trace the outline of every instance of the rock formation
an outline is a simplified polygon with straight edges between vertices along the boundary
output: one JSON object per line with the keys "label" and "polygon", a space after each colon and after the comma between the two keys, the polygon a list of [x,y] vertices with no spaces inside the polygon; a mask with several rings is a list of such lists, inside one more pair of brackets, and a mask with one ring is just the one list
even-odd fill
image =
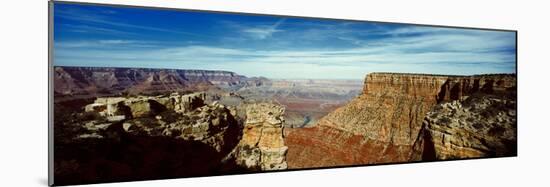
{"label": "rock formation", "polygon": [[422,150],[416,140],[421,139],[422,123],[426,115],[436,104],[455,100],[476,93],[485,93],[489,94],[506,92],[510,90],[515,90],[515,76],[511,75],[444,76],[438,75],[379,73],[370,73],[366,78],[362,94],[351,101],[345,106],[337,109],[320,120],[314,128],[290,129],[285,139],[289,149],[287,159],[290,168],[328,167],[333,166],[417,161],[422,159]]}
{"label": "rock formation", "polygon": [[184,113],[192,111],[201,106],[205,105],[204,101],[206,100],[206,93],[202,92],[183,95],[176,93],[171,94],[169,97],[161,96],[143,96],[124,98],[126,97],[101,97],[96,99],[94,103],[85,106],[85,112],[97,112],[102,116],[124,116],[127,118],[135,118],[153,116],[166,110],[172,110],[179,113]]}
{"label": "rock formation", "polygon": [[240,132],[240,126],[234,117],[231,113],[231,109],[219,104],[215,103],[210,105],[205,104],[191,111],[183,113],[181,117],[174,119],[167,119],[161,115],[156,116],[153,121],[148,118],[144,119],[139,118],[125,121],[123,125],[124,130],[130,134],[150,136],[163,136],[192,141],[199,141],[210,146],[219,152],[231,150],[236,145],[227,146],[227,142],[224,141],[231,139],[236,140],[240,139],[239,133],[236,132],[238,128]]}
{"label": "rock formation", "polygon": [[235,117],[235,109],[216,103],[204,103],[204,92],[184,95],[174,94],[168,96],[148,97],[144,96],[124,98],[99,98],[92,104],[86,106],[86,111],[82,113],[75,113],[66,119],[57,119],[55,128],[56,132],[55,162],[56,182],[60,184],[66,184],[122,181],[210,175],[223,172],[234,172],[239,170],[238,166],[234,163],[230,153],[235,149],[242,137],[242,125]]}
{"label": "rock formation", "polygon": [[435,106],[426,116],[423,122],[423,138],[417,144],[425,144],[421,146],[424,151],[423,156],[424,160],[439,160],[488,157],[501,156],[511,156],[516,155],[517,149],[517,126],[516,101],[512,99],[496,95],[484,95],[474,94],[474,95],[450,102],[440,104]]}
{"label": "rock formation", "polygon": [[76,112],[63,119],[56,118],[56,180],[61,184],[66,184],[128,180],[136,180],[210,175],[225,173],[276,170],[287,169],[286,157],[287,149],[283,140],[284,106],[268,103],[244,104],[240,107],[227,106],[217,101],[207,102],[205,93],[198,92],[190,94],[182,95],[176,93],[166,96],[108,97],[97,98],[93,103],[85,106],[84,112]]}
{"label": "rock formation", "polygon": [[286,155],[288,148],[284,143],[283,136],[283,125],[284,121],[283,116],[285,108],[278,105],[265,103],[246,105],[246,121],[244,127],[242,140],[240,142],[237,151],[237,163],[251,170],[280,170],[287,169]]}
{"label": "rock formation", "polygon": [[[234,117],[236,112],[234,108],[227,107],[216,102],[211,104],[205,104],[206,93],[201,92],[183,95],[175,93],[167,97],[161,96],[150,97],[144,96],[126,98],[120,97],[113,97],[97,98],[94,103],[90,104],[85,107],[85,112],[97,112],[99,116],[106,117],[107,121],[112,122],[123,121],[122,127],[126,132],[137,135],[156,136],[166,136],[188,140],[201,141],[212,146],[219,152],[223,146],[224,134],[229,127],[240,128],[238,123]],[[85,123],[88,130],[104,130],[113,123],[105,123],[100,120],[96,120]],[[99,132],[94,132],[91,134],[96,134]]]}

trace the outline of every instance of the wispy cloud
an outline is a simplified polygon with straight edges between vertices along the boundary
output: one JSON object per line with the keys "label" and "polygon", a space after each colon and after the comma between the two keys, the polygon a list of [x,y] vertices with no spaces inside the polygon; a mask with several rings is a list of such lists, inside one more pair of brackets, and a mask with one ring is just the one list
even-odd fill
{"label": "wispy cloud", "polygon": [[93,40],[71,41],[56,41],[54,44],[57,50],[66,51],[70,52],[77,50],[87,50],[98,49],[106,51],[116,49],[125,49],[138,50],[142,48],[145,49],[149,49],[153,48],[158,49],[164,45],[154,42],[147,41],[129,40],[123,40],[117,39],[115,40]]}
{"label": "wispy cloud", "polygon": [[[453,74],[510,73],[515,72],[515,34],[510,32],[444,28],[403,25],[388,25],[363,22],[348,22],[307,20],[295,18],[280,19],[274,18],[249,19],[241,16],[234,17],[221,15],[215,18],[202,18],[197,15],[193,19],[201,20],[201,24],[193,25],[158,25],[153,21],[134,22],[120,19],[124,12],[118,11],[109,12],[74,8],[56,10],[56,16],[73,21],[69,23],[57,23],[62,30],[72,32],[80,37],[65,38],[55,41],[55,64],[74,66],[105,66],[227,70],[250,76],[264,76],[272,78],[311,78],[328,79],[333,78],[362,79],[366,73],[380,71],[395,72]],[[174,33],[190,36],[183,40],[174,37]],[[94,35],[98,33],[104,33],[110,36]],[[201,33],[192,32],[191,27]],[[127,37],[131,34],[138,37]]]}
{"label": "wispy cloud", "polygon": [[104,44],[110,44],[108,45],[115,44],[129,44],[136,43],[136,41],[126,40],[99,40],[99,43]]}
{"label": "wispy cloud", "polygon": [[282,32],[283,30],[277,28],[284,22],[285,19],[281,19],[272,25],[265,26],[257,26],[253,27],[245,28],[242,29],[242,32],[248,35],[253,38],[258,39],[264,39],[270,37],[275,33],[278,32]]}
{"label": "wispy cloud", "polygon": [[102,12],[103,14],[99,14],[96,12],[92,12],[85,10],[77,8],[72,8],[70,9],[55,9],[55,15],[65,19],[73,20],[82,23],[90,23],[109,26],[121,28],[134,29],[146,30],[151,31],[171,33],[180,34],[191,36],[200,37],[208,37],[210,36],[189,32],[181,31],[181,30],[161,28],[153,26],[150,26],[142,24],[130,24],[125,21],[119,21],[115,20],[112,16],[104,15],[104,14],[117,14],[113,11],[108,11],[108,13]]}
{"label": "wispy cloud", "polygon": [[78,25],[72,24],[60,24],[59,28],[70,32],[88,34],[101,34],[114,36],[129,35],[134,36],[138,36],[138,34],[130,32],[119,30],[107,28],[82,24],[76,24]]}
{"label": "wispy cloud", "polygon": [[[469,46],[463,45],[458,50],[450,51],[443,49],[437,51],[430,49],[438,45],[418,43],[411,45],[411,41],[400,41],[400,42],[338,50],[330,50],[310,49],[297,51],[293,50],[253,50],[226,48],[207,46],[189,46],[152,50],[107,51],[103,50],[97,51],[83,50],[78,53],[61,53],[67,59],[75,61],[81,61],[92,55],[88,53],[97,54],[85,64],[103,63],[116,64],[120,66],[136,66],[193,69],[220,69],[229,70],[251,76],[272,76],[276,78],[303,76],[302,78],[361,78],[366,73],[376,71],[386,71],[453,74],[465,74],[507,72],[513,71],[515,55],[503,52],[487,52],[483,50],[465,50]],[[485,45],[490,49],[498,48],[499,43]],[[450,42],[460,42],[460,38],[446,40]],[[429,49],[423,52],[409,52],[409,50],[421,50]],[[478,63],[490,68],[479,69]],[[322,74],[329,69],[334,69],[330,74]],[[451,45],[440,45],[444,47],[449,46],[453,49],[458,48]],[[302,73],[294,73],[299,66]],[[278,73],[270,72],[274,69],[279,69]]]}

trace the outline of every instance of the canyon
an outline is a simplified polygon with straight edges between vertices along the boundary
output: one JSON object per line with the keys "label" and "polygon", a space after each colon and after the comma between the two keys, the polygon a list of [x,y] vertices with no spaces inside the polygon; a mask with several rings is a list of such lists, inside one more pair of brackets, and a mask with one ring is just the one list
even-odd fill
{"label": "canyon", "polygon": [[[426,119],[427,113],[432,112],[433,118],[438,119],[437,115],[444,115],[432,110],[434,106],[467,98],[471,96],[479,97],[488,96],[498,97],[510,106],[505,110],[515,110],[515,97],[516,84],[515,75],[491,75],[457,76],[383,73],[372,73],[367,75],[362,94],[352,100],[346,105],[337,109],[321,119],[316,126],[310,128],[288,129],[285,134],[285,141],[289,149],[287,156],[289,168],[309,168],[372,164],[409,162],[451,158],[469,158],[484,157],[494,155],[515,155],[515,121],[510,119],[498,121],[508,123],[504,125],[492,125],[497,128],[510,128],[505,131],[507,143],[513,148],[504,153],[488,154],[448,153],[444,152],[466,152],[459,146],[479,143],[480,141],[463,140],[461,144],[439,145],[440,139],[451,141],[460,140],[463,132],[469,132],[473,136],[482,137],[481,132],[471,130],[467,131],[460,130],[461,125],[443,126],[433,123],[434,119]],[[515,119],[515,112],[494,110],[492,114],[510,113],[509,118]],[[484,119],[471,117],[470,123],[483,126],[483,123],[475,123]],[[468,115],[473,116],[479,115],[470,109]],[[453,138],[445,136],[448,132],[452,134]],[[479,103],[469,103],[474,106]],[[492,129],[492,127],[482,127],[487,129]],[[503,138],[494,137],[498,140]]]}
{"label": "canyon", "polygon": [[230,71],[206,70],[161,69],[141,68],[80,67],[55,66],[54,71],[54,93],[56,101],[69,101],[79,99],[87,99],[99,97],[117,97],[147,95],[152,96],[177,92],[184,94],[196,92],[208,92],[207,100],[217,100],[226,105],[237,106],[243,103],[266,102],[274,102],[284,106],[285,110],[286,127],[301,127],[313,125],[321,118],[336,108],[340,107],[359,94],[363,83],[359,80],[319,80],[301,79],[293,80],[279,79],[275,80],[262,77],[247,77]]}
{"label": "canyon", "polygon": [[335,109],[342,106],[359,94],[362,87],[362,82],[358,80],[310,80],[298,79],[296,80],[271,80],[271,84],[267,86],[247,87],[241,88],[237,93],[252,102],[266,100],[277,103],[285,107],[285,125],[290,128],[298,128],[315,125],[318,120]]}
{"label": "canyon", "polygon": [[68,67],[55,67],[54,86],[55,171],[57,184],[71,184],[169,178],[312,168],[459,159],[513,156],[517,154],[517,95],[516,74],[495,74],[464,76],[394,73],[368,73],[364,80],[344,80],[270,79],[263,77],[247,77],[230,71],[129,68]]}

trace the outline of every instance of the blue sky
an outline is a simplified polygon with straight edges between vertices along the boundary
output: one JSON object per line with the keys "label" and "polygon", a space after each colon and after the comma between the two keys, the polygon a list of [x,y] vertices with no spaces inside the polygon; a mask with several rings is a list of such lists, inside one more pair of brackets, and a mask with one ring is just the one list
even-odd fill
{"label": "blue sky", "polygon": [[132,67],[219,70],[228,70],[247,76],[261,76],[278,79],[363,79],[366,74],[372,72],[396,72],[464,75],[491,73],[515,73],[515,33],[509,32],[433,27],[398,24],[310,19],[233,14],[212,13],[121,7],[112,7],[56,3],[54,9],[54,65],[61,66]]}

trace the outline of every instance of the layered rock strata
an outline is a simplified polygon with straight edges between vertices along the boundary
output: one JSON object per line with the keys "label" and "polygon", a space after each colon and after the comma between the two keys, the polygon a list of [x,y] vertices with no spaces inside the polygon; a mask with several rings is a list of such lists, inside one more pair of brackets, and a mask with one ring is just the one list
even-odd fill
{"label": "layered rock strata", "polygon": [[251,170],[280,170],[287,169],[286,156],[288,148],[285,144],[283,139],[284,107],[278,105],[267,103],[259,103],[246,106],[246,120],[244,126],[242,139],[239,144],[237,151],[237,163]]}
{"label": "layered rock strata", "polygon": [[184,113],[192,111],[201,106],[205,105],[206,95],[204,92],[199,92],[190,94],[182,95],[174,93],[167,97],[165,96],[154,96],[123,97],[102,97],[98,98],[91,104],[85,106],[85,112],[97,112],[102,116],[124,116],[128,118],[135,118],[153,116],[166,110],[172,110],[178,113]]}
{"label": "layered rock strata", "polygon": [[417,141],[422,135],[423,121],[426,115],[436,104],[455,100],[475,93],[492,94],[515,90],[515,76],[511,75],[446,76],[434,75],[382,73],[372,73],[367,75],[362,94],[352,100],[345,106],[337,109],[320,120],[314,128],[289,129],[285,141],[289,147],[287,159],[290,168],[328,167],[332,166],[405,162],[422,160],[422,146]]}
{"label": "layered rock strata", "polygon": [[80,96],[84,97],[89,96],[96,96],[122,94],[140,95],[182,91],[188,91],[192,92],[208,90],[214,86],[223,87],[241,87],[246,84],[247,77],[228,71],[192,70],[170,69],[132,68],[92,67],[72,67],[56,66],[54,69],[54,89],[55,95],[60,97],[67,96]]}

